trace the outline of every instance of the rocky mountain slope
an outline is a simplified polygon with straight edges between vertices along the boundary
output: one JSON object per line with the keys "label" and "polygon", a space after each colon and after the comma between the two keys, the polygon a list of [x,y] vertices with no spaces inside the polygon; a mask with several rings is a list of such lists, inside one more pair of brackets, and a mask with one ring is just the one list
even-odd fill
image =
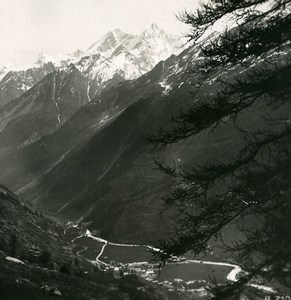
{"label": "rocky mountain slope", "polygon": [[9,70],[5,67],[0,69],[0,106],[5,104],[21,95],[32,87],[47,75],[55,70],[61,70],[73,63],[78,69],[88,80],[88,94],[91,99],[105,87],[124,80],[136,78],[151,70],[157,63],[173,54],[179,54],[183,49],[183,43],[181,37],[175,36],[166,32],[155,24],[153,24],[139,35],[126,34],[119,29],[111,31],[94,43],[85,51],[77,50],[73,53],[66,55],[61,55],[51,56],[44,53],[39,54],[37,61],[31,68],[20,70]]}
{"label": "rocky mountain slope", "polygon": [[[158,126],[162,123],[166,123],[174,109],[192,98],[189,93],[193,83],[184,77],[190,62],[197,59],[198,46],[186,50],[178,56],[173,56],[157,65],[153,70],[137,79],[122,83],[117,86],[103,90],[101,94],[77,112],[55,133],[42,139],[26,148],[13,153],[3,161],[3,169],[7,170],[1,178],[5,183],[14,185],[14,189],[23,194],[28,201],[43,208],[58,212],[75,219],[81,219],[91,222],[93,227],[114,238],[133,240],[140,239],[148,241],[161,237],[168,232],[171,226],[168,220],[159,218],[159,212],[162,206],[161,195],[171,187],[170,181],[164,176],[153,169],[152,159],[156,152],[147,144],[145,137],[154,125]],[[178,162],[182,157],[181,151],[186,145],[179,145],[168,151],[168,156]],[[116,222],[106,223],[106,219],[111,218],[112,213],[116,214]],[[160,233],[155,228],[161,228]],[[99,216],[98,211],[104,212]],[[155,182],[155,189],[151,186]],[[60,179],[55,181],[56,176]]]}
{"label": "rocky mountain slope", "polygon": [[87,90],[88,81],[75,67],[73,64],[64,69],[56,71],[49,74],[31,89],[18,98],[10,102],[0,110],[0,129],[1,127],[0,137],[1,145],[0,154],[4,155],[13,149],[18,148],[22,148],[34,142],[44,136],[54,131],[62,125],[72,114],[89,101]]}
{"label": "rocky mountain slope", "polygon": [[25,147],[57,129],[79,108],[90,101],[103,90],[107,90],[118,85],[128,79],[136,78],[152,69],[161,59],[165,59],[172,54],[182,51],[180,38],[168,34],[154,24],[140,35],[132,35],[124,33],[117,29],[108,33],[94,44],[85,52],[79,50],[67,56],[53,57],[41,54],[33,68],[21,71],[11,71],[6,74],[0,83],[0,96],[2,107],[0,103],[0,155],[4,156],[12,150]]}
{"label": "rocky mountain slope", "polygon": [[[172,184],[169,178],[154,170],[153,157],[158,156],[179,166],[187,165],[188,161],[209,161],[223,157],[232,157],[240,142],[240,137],[234,134],[232,126],[225,126],[214,136],[202,135],[193,142],[189,141],[173,145],[160,153],[149,144],[145,137],[161,126],[168,126],[171,115],[193,101],[191,92],[195,91],[196,79],[188,73],[199,67],[200,55],[200,44],[190,47],[177,56],[173,55],[155,66],[153,70],[136,79],[125,81],[104,89],[76,112],[54,132],[23,148],[19,147],[1,160],[2,172],[0,180],[22,195],[27,201],[36,206],[62,215],[74,220],[88,222],[92,228],[100,231],[100,235],[115,240],[149,242],[170,234],[172,224],[169,218],[161,218],[159,214],[163,204],[161,197],[172,189]],[[195,99],[199,99],[206,90],[208,94],[217,90],[217,79],[221,76],[233,76],[234,73],[242,71],[241,67],[231,69],[228,74],[214,74],[212,79],[205,82]],[[226,146],[221,153],[217,151],[218,143]],[[200,43],[208,43],[211,38],[215,38],[215,33]],[[237,146],[227,146],[235,138]],[[257,119],[253,116],[248,118],[249,123]],[[54,114],[55,126],[58,118]],[[121,36],[125,41],[127,37]],[[113,220],[109,224],[108,219]]]}
{"label": "rocky mountain slope", "polygon": [[[45,197],[36,202],[37,194],[29,188],[41,183],[42,179],[59,166],[73,153],[80,151],[78,155],[82,155],[86,159],[93,160],[87,164],[92,166],[93,173],[89,176],[85,175],[79,178],[80,182],[75,184],[76,190],[72,191],[69,197],[75,197],[79,189],[83,190],[87,180],[88,189],[100,176],[106,178],[106,173],[111,172],[111,168],[122,159],[122,155],[128,151],[135,157],[144,151],[145,142],[144,137],[145,129],[149,129],[151,125],[151,115],[155,115],[164,105],[168,105],[167,110],[171,111],[171,105],[166,100],[172,85],[180,97],[184,97],[189,86],[188,82],[184,82],[179,70],[186,67],[185,58],[191,59],[190,49],[178,56],[173,56],[157,65],[152,71],[142,76],[138,79],[121,83],[117,86],[103,90],[97,97],[79,110],[55,132],[24,148],[13,151],[6,158],[2,159],[3,169],[0,180],[22,193],[32,193],[30,199],[37,205],[48,203]],[[65,211],[62,207],[71,200],[66,194],[62,199],[51,202],[51,209]],[[98,143],[92,144],[92,148],[88,149],[88,153],[83,151],[83,147],[90,141],[93,136],[98,136],[97,140],[101,139]],[[151,161],[153,156],[149,155],[143,165],[149,164],[148,169],[152,168]],[[95,159],[99,157],[102,162],[102,166],[96,167]],[[145,237],[149,240],[153,226],[149,226],[149,232]],[[79,167],[81,173],[88,168],[84,165]],[[74,219],[86,214],[82,209],[82,214],[74,215]],[[88,209],[84,208],[87,212],[93,207],[88,204]],[[152,217],[157,219],[158,209],[156,209],[157,213]],[[121,166],[118,175],[119,177],[123,169]],[[131,153],[140,146],[136,153]],[[141,168],[140,176],[144,176]],[[159,189],[163,191],[163,185]]]}
{"label": "rocky mountain slope", "polygon": [[[27,91],[31,88],[48,74],[54,71],[55,69],[54,65],[50,62],[35,66],[26,70],[21,70],[17,71],[11,70],[7,72],[6,68],[0,69],[0,76],[1,80],[0,83],[0,107],[6,104],[12,100],[17,98]],[[1,74],[5,75],[1,79],[1,76]]]}
{"label": "rocky mountain slope", "polygon": [[0,67],[0,80],[2,80],[2,79],[9,71],[9,69],[8,68],[4,66],[5,67]]}
{"label": "rocky mountain slope", "polygon": [[[25,199],[34,205],[63,215],[71,219],[88,222],[91,227],[100,231],[101,236],[115,240],[149,242],[169,234],[171,230],[171,222],[167,217],[161,218],[159,214],[163,204],[161,197],[171,189],[172,183],[166,176],[154,170],[153,157],[160,157],[179,166],[187,165],[188,161],[207,162],[221,158],[226,161],[235,155],[242,141],[240,136],[230,124],[223,126],[215,135],[202,134],[193,141],[187,141],[173,145],[160,153],[149,144],[145,138],[149,134],[161,126],[167,126],[173,112],[193,101],[192,91],[196,83],[195,78],[188,76],[188,71],[199,63],[199,45],[187,49],[178,56],[173,56],[157,65],[153,70],[137,79],[121,83],[117,86],[103,90],[96,98],[76,112],[59,130],[24,149],[14,152],[1,163],[3,170],[2,180],[23,195]],[[209,94],[217,89],[217,73],[212,79],[206,82],[195,98],[201,97],[206,89]],[[242,126],[249,126],[254,122],[259,122],[258,116],[247,112],[238,122]],[[243,70],[238,66],[222,76],[231,76]],[[223,145],[222,150],[218,152],[217,144]]]}

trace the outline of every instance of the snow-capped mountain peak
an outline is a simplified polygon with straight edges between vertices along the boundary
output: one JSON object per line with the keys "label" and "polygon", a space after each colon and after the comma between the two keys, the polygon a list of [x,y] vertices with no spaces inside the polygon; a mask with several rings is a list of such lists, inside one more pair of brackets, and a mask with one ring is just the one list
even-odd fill
{"label": "snow-capped mountain peak", "polygon": [[112,78],[117,74],[125,79],[133,79],[138,77],[149,71],[159,62],[166,59],[173,54],[178,54],[183,50],[183,46],[182,38],[167,33],[156,24],[154,23],[138,35],[130,34],[124,32],[118,28],[108,32],[96,42],[90,46],[76,65],[82,73],[87,75],[91,81],[95,81],[95,86],[107,81]]}
{"label": "snow-capped mountain peak", "polygon": [[[161,29],[157,24],[153,23],[149,27],[139,34],[132,34],[124,32],[118,28],[108,32],[94,43],[84,52],[79,50],[67,55],[51,55],[44,53],[40,53],[34,66],[26,69],[21,74],[21,82],[17,79],[15,83],[15,92],[9,99],[19,95],[31,87],[35,80],[31,80],[30,68],[34,73],[39,69],[44,70],[40,74],[47,74],[46,70],[50,71],[54,69],[68,71],[68,67],[71,63],[89,80],[88,95],[91,99],[108,84],[111,79],[118,78],[121,80],[135,79],[151,70],[159,62],[166,59],[173,54],[179,54],[183,49],[183,43],[181,38],[168,33]],[[9,72],[5,69],[0,69],[0,79]],[[39,79],[39,76],[34,77]]]}
{"label": "snow-capped mountain peak", "polygon": [[[143,33],[153,34],[160,35],[162,33],[166,34],[166,32],[162,29],[155,23],[151,24],[151,26],[145,29]],[[169,33],[168,35],[170,35]]]}
{"label": "snow-capped mountain peak", "polygon": [[119,28],[116,28],[116,29],[107,33],[88,48],[87,53],[87,55],[99,53],[103,53],[104,54],[109,55],[113,52],[115,48],[122,44],[125,44],[135,36],[133,35],[122,32]]}

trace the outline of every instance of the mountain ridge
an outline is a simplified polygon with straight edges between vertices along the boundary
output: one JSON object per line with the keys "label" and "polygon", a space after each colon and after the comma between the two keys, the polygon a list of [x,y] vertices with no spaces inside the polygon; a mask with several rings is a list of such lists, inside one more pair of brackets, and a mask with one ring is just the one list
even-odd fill
{"label": "mountain ridge", "polygon": [[[122,31],[118,28],[108,32],[91,45],[88,49],[83,51],[77,50],[67,55],[49,55],[45,53],[40,53],[35,63],[28,68],[6,67],[1,67],[0,74],[0,105],[3,105],[20,96],[27,90],[43,78],[48,72],[32,80],[33,75],[30,74],[50,64],[51,71],[65,68],[72,63],[78,68],[81,73],[89,79],[89,84],[88,93],[91,99],[98,94],[108,83],[114,76],[119,75],[123,80],[134,79],[144,74],[152,69],[159,61],[164,60],[173,54],[179,54],[185,47],[182,41],[182,37],[173,35],[166,32],[155,24],[150,26],[139,34],[129,34]],[[15,76],[9,87],[7,87],[4,78],[10,72]],[[8,89],[10,94],[6,93]]]}

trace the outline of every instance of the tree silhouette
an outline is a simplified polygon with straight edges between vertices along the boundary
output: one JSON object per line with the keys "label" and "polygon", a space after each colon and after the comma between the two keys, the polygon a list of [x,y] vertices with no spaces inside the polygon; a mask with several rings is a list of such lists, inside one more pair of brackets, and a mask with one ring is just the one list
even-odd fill
{"label": "tree silhouette", "polygon": [[[291,236],[290,192],[291,182],[291,122],[290,115],[291,75],[290,52],[291,28],[290,1],[286,0],[210,0],[194,13],[183,12],[179,17],[183,21],[191,26],[189,37],[194,43],[200,43],[200,39],[215,22],[223,18],[234,25],[200,45],[202,59],[191,72],[199,81],[198,88],[193,94],[193,101],[202,88],[204,94],[172,117],[170,129],[161,129],[148,138],[151,142],[162,147],[202,134],[219,134],[224,126],[231,126],[235,139],[236,145],[232,159],[216,160],[199,165],[196,161],[182,169],[174,165],[168,165],[161,161],[154,161],[159,169],[174,178],[174,190],[165,200],[167,207],[176,209],[176,233],[173,239],[161,241],[162,251],[158,253],[159,259],[166,260],[173,255],[181,255],[191,250],[196,254],[205,252],[214,238],[219,239],[218,245],[230,253],[242,267],[246,274],[236,282],[217,287],[212,291],[217,298],[224,299],[241,291],[256,275],[262,275],[268,280],[276,280],[286,286],[291,287]],[[230,224],[236,224],[243,237],[229,243],[223,240],[221,232]],[[217,92],[208,95],[205,83],[214,80]]]}

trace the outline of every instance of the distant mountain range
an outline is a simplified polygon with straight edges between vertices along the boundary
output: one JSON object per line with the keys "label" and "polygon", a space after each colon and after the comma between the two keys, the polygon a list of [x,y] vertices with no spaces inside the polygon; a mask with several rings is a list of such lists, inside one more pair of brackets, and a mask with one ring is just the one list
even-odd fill
{"label": "distant mountain range", "polygon": [[8,103],[12,100],[17,98],[34,86],[35,84],[41,80],[48,74],[54,71],[55,69],[54,65],[50,62],[40,65],[36,65],[33,67],[26,70],[22,70],[14,71],[4,67],[0,72],[2,71],[2,79],[0,82],[0,107]]}
{"label": "distant mountain range", "polygon": [[152,24],[151,27],[142,32],[140,35],[135,35],[127,34],[118,29],[108,32],[105,36],[90,47],[86,53],[83,53],[81,58],[77,64],[77,68],[91,79],[93,88],[90,89],[90,95],[95,95],[101,88],[94,90],[94,83],[99,85],[108,81],[116,74],[125,79],[132,79],[137,78],[149,71],[159,62],[166,59],[173,54],[179,54],[183,49],[182,38],[166,33],[155,24]]}
{"label": "distant mountain range", "polygon": [[[247,135],[250,128],[258,128],[258,133],[271,129],[264,122],[270,117],[268,109],[243,109],[235,118],[225,117],[222,122],[197,134],[160,148],[153,145],[148,139],[150,135],[175,128],[175,116],[204,102],[212,105],[214,97],[224,92],[224,82],[235,82],[239,75],[243,79],[247,71],[257,70],[265,60],[252,58],[234,66],[214,71],[204,81],[196,75],[201,73],[202,49],[217,39],[221,23],[208,29],[202,37],[193,44],[184,45],[183,38],[167,33],[154,24],[138,35],[124,33],[119,28],[109,32],[84,51],[78,50],[68,55],[52,56],[41,53],[34,65],[24,70],[0,68],[0,265],[0,290],[6,290],[5,299],[10,299],[13,293],[21,298],[27,292],[27,299],[79,299],[83,297],[101,299],[185,299],[181,290],[162,290],[154,283],[133,280],[133,276],[116,281],[91,266],[104,256],[110,262],[110,252],[118,244],[121,253],[131,256],[129,246],[140,251],[146,244],[161,248],[157,241],[176,237],[177,209],[172,207],[165,210],[165,197],[177,191],[183,195],[188,192],[186,185],[157,169],[154,158],[186,174],[203,166],[211,168],[218,162],[223,166],[232,166],[247,142],[252,142]],[[256,220],[246,215],[244,219],[228,224],[219,231],[225,245],[231,245],[242,237],[239,226],[251,226]],[[206,251],[202,256],[209,256],[204,266],[217,259],[219,265],[224,259],[235,263],[237,258],[230,252],[221,249],[219,240],[215,234],[207,243]],[[269,63],[289,61],[291,56],[290,46],[286,44],[281,50],[265,53]],[[217,182],[209,194],[214,200],[224,192],[229,180],[240,178],[241,174],[232,174],[229,178]],[[236,19],[228,17],[228,33],[236,31]],[[239,268],[239,272],[232,276],[234,283],[244,273],[240,267],[235,267],[228,275]],[[199,209],[194,203],[187,202],[186,213]],[[274,114],[280,117],[289,112],[276,108]],[[260,168],[260,160],[264,161],[264,156],[254,161],[254,168]],[[200,274],[208,272],[198,266],[198,273],[193,278],[199,279]],[[49,264],[42,261],[48,251],[51,256]],[[177,284],[181,280],[179,274],[171,270]],[[199,172],[188,181],[196,187],[195,176],[201,176]],[[204,112],[201,118],[205,118],[217,108]],[[88,241],[88,232],[94,232],[94,239]],[[90,252],[90,261],[81,253]],[[181,259],[181,263],[184,268],[189,261]],[[184,257],[195,256],[190,250]],[[194,242],[185,235],[186,243]],[[272,102],[266,93],[264,100]],[[137,267],[143,269],[143,263],[138,263]],[[233,102],[242,100],[240,95]],[[83,239],[84,244],[74,242]],[[248,174],[248,169],[241,171]]]}
{"label": "distant mountain range", "polygon": [[168,58],[172,54],[182,51],[182,39],[166,33],[166,32],[154,24],[139,35],[127,34],[118,29],[109,32],[84,52],[78,50],[72,54],[65,56],[52,57],[44,54],[40,55],[35,65],[27,70],[13,71],[1,70],[6,73],[0,83],[0,139],[1,143],[0,154],[8,153],[14,148],[21,148],[36,141],[42,137],[53,132],[58,128],[75,112],[83,105],[89,102],[104,89],[113,87],[128,79],[134,79],[151,70],[160,60]]}
{"label": "distant mountain range", "polygon": [[[159,157],[178,166],[186,166],[194,162],[207,162],[219,159],[226,161],[233,156],[242,141],[230,122],[212,135],[201,134],[192,141],[187,140],[170,146],[161,152],[151,146],[145,137],[162,126],[168,128],[172,113],[194,102],[192,92],[197,82],[196,76],[189,76],[195,68],[199,68],[200,54],[200,46],[216,36],[216,32],[199,43],[189,47],[178,55],[173,55],[157,64],[152,70],[137,78],[127,81],[119,75],[112,79],[111,84],[106,85],[92,98],[87,94],[92,77],[86,76],[72,63],[67,67],[50,73],[41,81],[19,98],[10,102],[0,110],[0,117],[2,129],[0,136],[0,160],[1,168],[0,181],[7,185],[19,194],[30,204],[79,222],[87,222],[91,229],[98,230],[101,236],[115,240],[147,242],[170,235],[172,228],[171,218],[165,216],[161,218],[159,214],[163,205],[162,197],[172,189],[172,182],[168,177],[154,169],[153,157]],[[229,77],[243,70],[238,66],[223,74],[214,74],[212,78],[204,83],[194,100],[199,100],[206,91],[209,96],[216,91],[219,76]],[[258,117],[250,112],[237,122],[246,123],[258,122]],[[112,52],[106,48],[107,53]]]}
{"label": "distant mountain range", "polygon": [[[71,219],[90,222],[92,228],[100,230],[102,235],[115,239],[145,242],[158,237],[162,237],[170,231],[171,226],[170,219],[158,217],[162,204],[161,195],[171,188],[171,180],[153,169],[152,159],[156,153],[145,139],[151,128],[167,123],[173,109],[180,107],[192,98],[189,92],[193,87],[193,80],[189,80],[187,75],[190,68],[199,58],[199,45],[187,49],[178,55],[173,55],[157,64],[153,69],[136,79],[124,80],[117,84],[103,88],[90,102],[86,93],[87,80],[79,70],[74,70],[78,75],[78,82],[82,82],[82,99],[88,103],[79,108],[75,105],[76,112],[70,117],[62,119],[63,113],[61,113],[61,122],[59,126],[57,110],[53,100],[49,101],[54,116],[52,123],[56,130],[51,130],[51,134],[38,134],[34,141],[25,136],[25,141],[11,130],[9,123],[0,135],[0,143],[10,145],[9,151],[3,147],[1,164],[3,170],[0,180],[22,195],[26,201],[38,207],[64,215]],[[185,146],[181,144],[170,149],[166,152],[173,160],[183,159],[182,151]],[[22,117],[15,117],[15,128],[24,127],[18,121],[28,122],[25,106],[13,110],[23,112]],[[55,71],[40,82],[35,88],[49,85],[51,90],[53,77],[61,71]],[[14,139],[14,145],[7,142],[8,136]],[[45,113],[49,111],[46,107],[37,105]],[[25,101],[19,98],[19,105]],[[71,98],[61,98],[66,102]],[[16,101],[10,103],[11,108]],[[36,100],[30,103],[38,104]],[[48,93],[48,100],[52,98]],[[41,117],[41,122],[46,121]],[[111,222],[105,222],[110,218]]]}
{"label": "distant mountain range", "polygon": [[[166,214],[162,219],[159,214],[163,205],[162,196],[172,189],[172,183],[169,178],[154,169],[153,157],[157,156],[181,166],[186,165],[188,161],[210,159],[218,155],[216,146],[217,137],[202,136],[189,147],[189,141],[173,145],[162,152],[153,149],[145,137],[160,126],[167,126],[173,112],[193,101],[191,92],[198,79],[189,75],[195,67],[199,67],[200,53],[200,44],[189,47],[177,55],[171,54],[165,59],[157,63],[152,69],[140,76],[134,73],[126,73],[126,67],[121,71],[112,72],[112,61],[118,57],[128,58],[124,53],[134,52],[138,49],[157,49],[159,54],[147,64],[148,69],[158,56],[166,56],[170,51],[168,46],[163,50],[157,46],[150,47],[145,41],[145,36],[154,44],[165,38],[165,33],[154,25],[140,36],[136,37],[125,34],[117,30],[108,34],[84,53],[78,52],[81,58],[74,62],[70,59],[52,63],[55,69],[17,99],[11,101],[0,109],[0,160],[1,168],[0,181],[22,196],[31,205],[75,221],[88,223],[91,229],[99,230],[101,236],[121,241],[136,241],[143,243],[162,238],[170,234],[172,229],[171,219]],[[227,145],[232,138],[233,132],[227,126],[218,138],[219,142]],[[212,80],[205,83],[200,92],[200,96],[206,91],[215,91],[215,75]],[[39,67],[50,63],[42,57],[38,62]],[[215,33],[200,42],[208,43],[211,38],[215,38]],[[102,51],[102,57],[112,58],[108,61],[100,60],[101,54],[97,52]],[[94,68],[107,65],[108,69]],[[140,63],[146,64],[145,56]],[[174,52],[182,49],[177,46]],[[105,71],[111,70],[110,76]],[[122,41],[122,52],[119,46]]]}
{"label": "distant mountain range", "polygon": [[83,105],[89,102],[87,91],[88,81],[76,68],[72,63],[67,67],[50,73],[43,79],[18,98],[13,100],[3,107],[0,111],[0,139],[1,143],[0,156],[2,151],[9,152],[14,148],[22,148],[48,134],[53,132],[58,128],[78,109]]}
{"label": "distant mountain range", "polygon": [[124,33],[119,28],[109,32],[91,46],[84,52],[77,50],[72,54],[63,56],[59,55],[54,57],[43,53],[40,54],[34,66],[26,70],[9,70],[9,68],[4,67],[0,69],[0,106],[5,104],[21,95],[55,69],[62,69],[73,63],[76,67],[88,80],[88,94],[91,99],[105,87],[114,78],[113,82],[136,78],[149,71],[160,61],[166,59],[172,54],[179,54],[183,49],[183,43],[182,38],[168,33],[161,29],[155,24],[153,24],[139,35],[135,35]]}

